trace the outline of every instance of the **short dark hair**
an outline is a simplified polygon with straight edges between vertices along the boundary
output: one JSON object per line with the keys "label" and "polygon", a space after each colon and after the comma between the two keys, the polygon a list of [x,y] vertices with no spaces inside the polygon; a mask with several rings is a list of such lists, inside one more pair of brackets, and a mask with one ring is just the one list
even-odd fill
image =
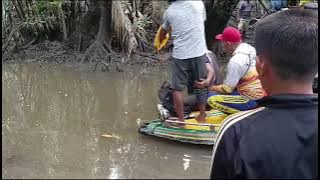
{"label": "short dark hair", "polygon": [[275,69],[275,71],[281,79],[286,80],[292,79],[301,80],[309,80],[314,77],[318,70],[318,15],[311,10],[297,9],[292,10],[288,10],[272,14],[263,19],[256,25],[254,38],[257,55],[263,55],[269,58],[271,64]]}

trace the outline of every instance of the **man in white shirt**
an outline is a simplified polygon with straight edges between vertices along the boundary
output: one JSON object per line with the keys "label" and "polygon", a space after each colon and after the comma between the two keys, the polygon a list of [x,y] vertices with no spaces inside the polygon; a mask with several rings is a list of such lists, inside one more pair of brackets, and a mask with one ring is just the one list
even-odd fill
{"label": "man in white shirt", "polygon": [[[172,56],[172,71],[171,83],[173,90],[173,97],[175,110],[179,121],[184,121],[183,108],[183,90],[187,87],[189,92],[191,92],[197,96],[199,111],[200,109],[200,114],[197,119],[201,122],[205,121],[205,110],[207,98],[207,90],[204,88],[193,88],[196,80],[207,79],[208,74],[206,68],[206,61],[207,59],[206,54],[207,48],[205,38],[204,22],[206,18],[205,9],[204,5],[202,1],[195,1],[177,0],[172,2],[164,14],[164,20],[163,27],[164,31],[160,34],[160,39],[163,39],[165,34],[171,30],[174,46]],[[204,82],[209,86],[209,82]]]}

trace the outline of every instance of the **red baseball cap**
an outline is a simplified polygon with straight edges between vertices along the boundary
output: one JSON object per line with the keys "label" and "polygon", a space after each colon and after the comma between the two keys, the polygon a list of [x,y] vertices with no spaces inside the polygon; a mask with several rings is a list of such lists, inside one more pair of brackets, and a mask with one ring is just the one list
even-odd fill
{"label": "red baseball cap", "polygon": [[216,35],[216,39],[221,41],[236,42],[241,42],[241,35],[238,29],[237,29],[233,27],[226,27],[223,32],[224,33]]}

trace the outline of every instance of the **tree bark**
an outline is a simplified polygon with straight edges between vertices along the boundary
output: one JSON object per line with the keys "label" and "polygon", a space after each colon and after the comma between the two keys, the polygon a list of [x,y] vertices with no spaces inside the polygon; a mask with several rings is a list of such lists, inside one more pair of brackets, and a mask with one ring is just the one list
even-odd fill
{"label": "tree bark", "polygon": [[66,41],[68,37],[67,26],[66,25],[65,16],[63,12],[61,11],[59,11],[60,16],[59,14],[61,20],[61,24],[63,33],[63,40]]}
{"label": "tree bark", "polygon": [[[98,33],[99,28],[99,24],[100,12],[99,5],[96,0],[92,1],[88,0],[85,2],[88,4],[89,8],[86,14],[82,17],[80,17],[79,23],[74,23],[75,28],[71,27],[73,25],[69,23],[69,29],[72,33],[70,33],[71,35],[68,39],[67,44],[72,47],[81,51],[87,48],[97,36],[96,34]],[[73,12],[68,22],[73,21],[77,18],[75,17],[79,14],[75,14],[74,8],[75,4],[71,4],[71,8]]]}
{"label": "tree bark", "polygon": [[13,1],[12,1],[18,14],[20,18],[21,19],[25,19],[24,13],[22,8],[19,2],[20,1],[15,0]]}
{"label": "tree bark", "polygon": [[110,0],[106,1],[99,1],[100,13],[99,31],[98,32],[97,40],[103,42],[101,43],[105,42],[108,44],[110,43],[111,39],[111,31],[110,33],[111,27],[110,28],[111,22],[111,15],[112,1]]}
{"label": "tree bark", "polygon": [[136,48],[138,44],[137,40],[135,37],[133,26],[131,21],[128,17],[133,14],[130,11],[129,14],[125,14],[125,11],[120,1],[115,1],[113,2],[112,13],[112,30],[114,39],[113,40],[113,47],[117,47],[119,48],[129,57],[131,54]]}

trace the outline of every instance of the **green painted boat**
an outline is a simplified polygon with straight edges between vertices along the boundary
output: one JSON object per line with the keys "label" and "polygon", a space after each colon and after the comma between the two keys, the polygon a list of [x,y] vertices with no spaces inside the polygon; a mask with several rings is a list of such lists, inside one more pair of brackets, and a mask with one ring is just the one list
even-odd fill
{"label": "green painted boat", "polygon": [[142,134],[159,137],[182,142],[185,143],[200,144],[209,145],[213,145],[216,138],[217,132],[216,130],[199,130],[189,129],[174,127],[168,127],[163,120],[159,119],[157,119],[152,121],[144,123],[139,129],[139,132]]}

